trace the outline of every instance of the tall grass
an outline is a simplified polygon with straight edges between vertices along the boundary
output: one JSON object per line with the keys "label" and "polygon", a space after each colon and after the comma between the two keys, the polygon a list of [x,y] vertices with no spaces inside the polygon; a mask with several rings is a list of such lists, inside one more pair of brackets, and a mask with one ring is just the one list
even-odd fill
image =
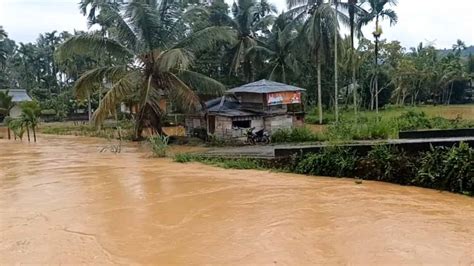
{"label": "tall grass", "polygon": [[169,137],[164,135],[154,135],[148,138],[148,143],[149,141],[153,154],[157,157],[165,157],[167,149],[168,149]]}
{"label": "tall grass", "polygon": [[280,129],[273,133],[270,140],[274,143],[297,142],[311,142],[327,140],[327,138],[322,134],[312,132],[309,128],[303,127],[295,127],[297,128],[285,129]]}
{"label": "tall grass", "polygon": [[174,161],[181,163],[196,162],[200,162],[205,164],[231,169],[262,169],[266,168],[263,162],[259,160],[251,158],[228,158],[212,157],[208,157],[197,154],[184,153],[174,155]]}

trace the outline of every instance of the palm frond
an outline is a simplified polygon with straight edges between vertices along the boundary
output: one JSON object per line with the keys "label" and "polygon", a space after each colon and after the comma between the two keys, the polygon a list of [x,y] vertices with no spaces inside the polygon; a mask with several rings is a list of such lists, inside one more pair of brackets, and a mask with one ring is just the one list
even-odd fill
{"label": "palm frond", "polygon": [[263,46],[257,46],[259,45],[251,47],[246,51],[246,55],[252,55],[256,53],[260,53],[269,56],[275,55],[276,53],[268,48]]}
{"label": "palm frond", "polygon": [[57,48],[55,56],[60,60],[65,60],[74,56],[75,55],[85,55],[92,56],[98,58],[106,56],[112,56],[118,59],[125,59],[130,57],[133,55],[131,51],[126,48],[116,41],[93,33],[89,33],[81,35],[74,36],[67,40],[60,46]]}
{"label": "palm frond", "polygon": [[167,72],[173,69],[188,69],[192,63],[194,59],[194,55],[189,51],[184,49],[179,48],[175,48],[166,51],[160,55],[155,65],[158,69],[158,71],[163,72]]}
{"label": "palm frond", "polygon": [[125,15],[129,20],[134,30],[134,31],[138,33],[140,39],[143,40],[146,49],[151,50],[159,46],[163,46],[163,41],[160,37],[160,31],[163,30],[162,19],[161,21],[160,15],[157,9],[150,4],[145,1],[140,1],[134,0],[129,3],[126,8]]}
{"label": "palm frond", "polygon": [[397,23],[398,21],[398,17],[395,11],[391,9],[387,9],[383,11],[382,11],[380,15],[383,17],[381,18],[388,18],[390,21],[390,25],[393,25]]}
{"label": "palm frond", "polygon": [[97,126],[103,123],[104,120],[111,114],[115,113],[117,107],[119,103],[127,97],[136,93],[137,89],[137,84],[141,84],[141,74],[136,71],[131,71],[124,75],[114,83],[112,87],[108,91],[103,98],[98,108],[93,115],[93,121]]}
{"label": "palm frond", "polygon": [[195,52],[199,51],[203,51],[210,48],[214,47],[217,43],[222,42],[231,44],[235,42],[237,38],[236,32],[229,27],[213,26],[214,27],[209,27],[194,33],[183,40],[173,47],[176,48],[185,48]]}
{"label": "palm frond", "polygon": [[288,9],[292,9],[292,8],[300,6],[304,6],[308,5],[309,1],[310,0],[288,0],[286,1]]}
{"label": "palm frond", "polygon": [[136,49],[139,42],[138,38],[136,34],[131,27],[124,18],[122,14],[121,14],[116,9],[108,8],[104,14],[104,21],[109,24],[113,25],[114,32],[118,40],[132,51]]}
{"label": "palm frond", "polygon": [[229,74],[232,73],[237,73],[238,70],[241,64],[242,61],[243,63],[245,56],[245,50],[246,52],[244,41],[240,41],[232,50],[233,50],[233,57]]}
{"label": "palm frond", "polygon": [[85,72],[81,76],[75,83],[73,89],[76,95],[80,98],[85,98],[92,93],[100,88],[106,82],[113,82],[122,79],[127,73],[127,66],[113,66],[111,67],[99,67]]}
{"label": "palm frond", "polygon": [[169,85],[169,95],[175,102],[179,103],[181,108],[186,111],[191,111],[200,108],[200,100],[196,93],[182,80],[179,77],[172,73],[167,73]]}
{"label": "palm frond", "polygon": [[221,96],[225,92],[226,88],[223,84],[209,77],[199,73],[193,71],[185,70],[181,70],[177,75],[179,78],[199,95],[217,96]]}

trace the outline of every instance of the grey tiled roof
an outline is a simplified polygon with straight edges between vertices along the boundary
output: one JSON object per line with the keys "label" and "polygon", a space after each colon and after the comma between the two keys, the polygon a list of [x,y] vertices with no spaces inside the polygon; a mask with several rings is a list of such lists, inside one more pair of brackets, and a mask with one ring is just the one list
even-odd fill
{"label": "grey tiled roof", "polygon": [[[32,101],[32,99],[27,93],[25,89],[9,89],[8,92],[9,95],[13,97],[12,100],[14,102],[19,102]],[[1,92],[5,92],[8,90],[0,90]]]}
{"label": "grey tiled roof", "polygon": [[276,82],[263,79],[263,80],[258,81],[228,90],[226,93],[237,93],[241,92],[254,93],[259,93],[261,94],[266,93],[280,92],[293,91],[305,91],[305,89],[294,86]]}

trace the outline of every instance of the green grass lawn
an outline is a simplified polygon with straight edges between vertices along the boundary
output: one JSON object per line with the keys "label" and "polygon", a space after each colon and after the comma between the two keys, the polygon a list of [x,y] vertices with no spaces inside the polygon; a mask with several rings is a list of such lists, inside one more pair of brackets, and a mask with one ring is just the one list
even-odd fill
{"label": "green grass lawn", "polygon": [[[448,119],[454,119],[458,118],[463,120],[474,121],[474,104],[467,105],[439,105],[435,106],[431,105],[417,106],[413,107],[409,106],[400,107],[396,106],[389,106],[386,108],[380,110],[379,115],[381,119],[390,119],[395,118],[408,111],[423,112],[429,117],[440,117]],[[356,117],[352,109],[350,110],[340,110],[340,120],[354,121]],[[315,108],[308,112],[306,119],[307,123],[312,124],[316,124],[318,121],[318,116],[317,109]],[[377,114],[373,111],[360,111],[358,116],[369,119],[376,118]],[[323,112],[323,119],[325,123],[329,123],[335,120],[333,111]]]}
{"label": "green grass lawn", "polygon": [[[90,137],[113,138],[118,138],[118,134],[117,125],[115,121],[111,121],[104,123],[100,130],[95,127],[87,122],[73,122],[70,121],[66,122],[61,122],[41,123],[38,129],[39,133],[45,134],[64,135],[88,136]],[[131,122],[127,121],[120,121],[118,126],[121,128],[121,133],[123,138],[129,138],[132,136],[133,126]]]}

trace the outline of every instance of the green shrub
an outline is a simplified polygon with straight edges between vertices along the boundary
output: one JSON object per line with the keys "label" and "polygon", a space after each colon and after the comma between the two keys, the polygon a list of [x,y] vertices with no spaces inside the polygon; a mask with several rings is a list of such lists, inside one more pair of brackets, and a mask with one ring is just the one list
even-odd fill
{"label": "green shrub", "polygon": [[319,135],[312,132],[309,128],[303,127],[293,127],[295,128],[287,129],[279,129],[273,133],[272,132],[271,139],[273,143],[282,143],[301,142],[305,142],[318,141],[323,140],[322,136]]}
{"label": "green shrub", "polygon": [[409,112],[404,113],[398,117],[398,129],[401,130],[409,130],[424,129],[431,128],[431,124],[430,120],[426,115],[424,112],[407,111]]}
{"label": "green shrub", "polygon": [[235,169],[260,169],[265,168],[263,163],[260,160],[251,158],[228,158],[208,157],[197,154],[184,153],[180,154],[176,154],[173,161],[181,163],[196,162],[200,162],[205,164],[212,165],[224,168]]}
{"label": "green shrub", "polygon": [[175,154],[174,159],[175,162],[184,163],[195,161],[200,161],[197,159],[197,155],[188,153],[177,153],[179,154]]}
{"label": "green shrub", "polygon": [[397,131],[396,127],[389,121],[378,121],[375,119],[368,119],[363,122],[365,120],[359,121],[346,121],[332,124],[328,128],[326,133],[328,138],[331,140],[363,140],[382,139],[386,139],[397,135]]}
{"label": "green shrub", "polygon": [[463,128],[468,128],[474,126],[473,123],[474,122],[463,120],[459,118],[452,120],[440,117],[428,118],[424,112],[409,111],[399,116],[396,121],[398,126],[398,129],[402,131],[408,130],[431,129],[440,129]]}
{"label": "green shrub", "polygon": [[412,157],[408,156],[405,152],[399,150],[395,147],[387,145],[377,145],[379,146],[374,146],[367,156],[358,163],[357,170],[358,176],[371,180],[377,180],[402,184],[406,185],[410,183],[410,177],[414,176],[416,172],[416,160]]}
{"label": "green shrub", "polygon": [[451,148],[441,147],[432,148],[430,151],[423,153],[420,166],[417,175],[412,181],[415,185],[451,191],[452,192],[464,193],[474,195],[474,149],[470,148],[467,144],[462,143],[458,146],[455,146]]}
{"label": "green shrub", "polygon": [[148,140],[151,145],[152,151],[155,156],[160,157],[164,157],[166,156],[166,152],[168,148],[169,137],[164,135],[155,135],[150,137],[149,136]]}
{"label": "green shrub", "polygon": [[352,149],[345,147],[338,147],[328,147],[323,149],[318,153],[311,153],[304,156],[297,165],[295,171],[302,174],[320,175],[341,177],[344,176],[351,176],[353,175],[358,158]]}

